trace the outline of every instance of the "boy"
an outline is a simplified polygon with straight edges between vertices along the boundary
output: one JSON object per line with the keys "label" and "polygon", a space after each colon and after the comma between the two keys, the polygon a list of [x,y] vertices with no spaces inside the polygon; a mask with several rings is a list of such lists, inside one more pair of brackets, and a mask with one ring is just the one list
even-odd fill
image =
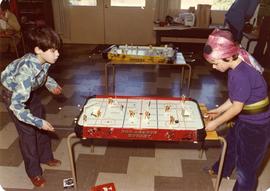
{"label": "boy", "polygon": [[[223,172],[223,177],[230,176],[235,166],[237,173],[236,183],[233,190],[244,191],[251,191],[256,189],[257,179],[257,173],[268,147],[270,140],[270,115],[267,85],[262,75],[262,69],[252,57],[233,40],[232,34],[228,31],[224,31],[216,29],[209,37],[204,49],[204,56],[209,63],[213,64],[213,68],[221,72],[228,71],[228,91],[229,97],[226,102],[219,107],[208,112],[211,120],[206,125],[206,131],[214,131],[218,126],[228,121],[237,116],[234,127],[230,128],[226,138],[228,145],[227,153],[226,153]],[[217,161],[208,172],[211,174],[217,174],[218,170],[218,163]]]}
{"label": "boy", "polygon": [[42,175],[41,162],[50,166],[60,166],[61,161],[54,159],[51,147],[51,142],[49,132],[54,132],[53,126],[48,122],[44,120],[45,114],[38,92],[39,88],[45,85],[50,92],[57,95],[61,93],[62,89],[52,78],[47,75],[50,65],[55,63],[59,55],[58,49],[59,49],[61,43],[60,38],[51,28],[36,28],[30,31],[28,39],[28,44],[33,53],[29,53],[9,64],[1,74],[2,92],[2,98],[15,125],[19,135],[20,147],[25,165],[26,172],[35,187],[42,187],[45,185],[45,181]]}

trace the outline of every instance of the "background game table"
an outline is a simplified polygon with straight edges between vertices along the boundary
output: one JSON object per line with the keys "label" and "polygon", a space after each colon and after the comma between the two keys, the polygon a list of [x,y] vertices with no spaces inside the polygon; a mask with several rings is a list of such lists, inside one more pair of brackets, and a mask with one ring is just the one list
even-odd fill
{"label": "background game table", "polygon": [[[152,65],[161,66],[165,66],[169,67],[174,66],[179,68],[180,75],[180,90],[185,90],[185,95],[189,96],[191,76],[192,68],[191,70],[191,65],[187,64],[183,55],[181,52],[176,52],[176,50],[170,47],[164,46],[165,47],[143,46],[131,46],[125,45],[119,46],[113,45],[107,49],[104,53],[104,57],[108,59],[108,61],[105,65],[105,77],[106,95],[110,94],[109,93],[109,69],[112,68],[112,77],[113,95],[115,92],[115,81],[116,67],[130,65],[139,65],[143,66]],[[183,86],[186,81],[186,90]]]}

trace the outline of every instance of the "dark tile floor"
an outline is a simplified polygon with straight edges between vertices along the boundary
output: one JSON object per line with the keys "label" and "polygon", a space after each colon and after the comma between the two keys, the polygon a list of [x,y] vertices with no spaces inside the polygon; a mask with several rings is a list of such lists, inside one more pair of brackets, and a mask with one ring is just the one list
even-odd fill
{"label": "dark tile floor", "polygon": [[[220,153],[219,143],[208,143],[208,148],[201,159],[199,156],[198,145],[183,143],[166,143],[141,141],[137,142],[131,141],[105,141],[99,140],[95,141],[95,151],[90,153],[89,140],[79,144],[80,139],[73,139],[78,179],[78,190],[83,191],[89,190],[91,186],[110,182],[114,182],[117,191],[191,191],[212,191],[214,180],[203,172],[202,168],[214,162]],[[25,190],[36,190],[53,191],[63,190],[63,179],[71,177],[70,165],[69,163],[66,142],[67,137],[73,130],[75,124],[74,119],[78,116],[87,96],[92,95],[105,95],[105,83],[104,70],[106,61],[101,57],[101,51],[105,46],[85,45],[64,45],[59,61],[51,67],[50,74],[63,86],[63,96],[59,97],[53,96],[45,90],[42,91],[42,102],[46,106],[47,118],[57,129],[53,141],[54,155],[64,163],[58,168],[51,168],[42,166],[47,183],[43,189],[35,189],[25,174],[23,162],[19,149],[19,143],[17,133],[13,124],[10,120],[2,103],[0,103],[0,184],[7,190],[14,191]],[[180,75],[176,67],[134,66],[124,66],[117,69],[116,82],[116,95],[159,96],[176,97],[187,93],[179,90]],[[190,96],[210,108],[222,103],[227,98],[226,75],[212,70],[210,65],[206,64],[200,55],[200,49],[191,49],[195,53],[196,61],[192,63],[192,78]],[[267,158],[259,180],[258,190],[263,191],[269,187],[270,169]],[[13,59],[11,55],[0,55],[0,72]],[[235,180],[222,180],[220,190],[231,190]],[[269,70],[266,69],[265,75],[270,84]],[[191,50],[182,50],[187,53]]]}

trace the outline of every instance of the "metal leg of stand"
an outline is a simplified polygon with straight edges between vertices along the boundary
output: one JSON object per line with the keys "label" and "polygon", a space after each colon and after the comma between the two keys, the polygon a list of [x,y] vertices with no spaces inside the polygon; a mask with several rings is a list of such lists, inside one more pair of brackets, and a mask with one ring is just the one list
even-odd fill
{"label": "metal leg of stand", "polygon": [[116,65],[112,64],[112,71],[113,75],[112,73],[113,77],[113,95],[115,95],[115,66]]}
{"label": "metal leg of stand", "polygon": [[105,89],[106,93],[105,91],[106,95],[108,95],[108,82],[109,84],[108,80],[109,82],[108,71],[108,67],[109,63],[106,63],[105,66]]}
{"label": "metal leg of stand", "polygon": [[190,89],[191,73],[191,66],[188,64],[183,64],[185,65],[180,65],[182,66],[181,69],[181,79],[180,86],[180,90],[184,91],[184,87],[183,87],[185,83],[185,67],[187,67],[188,73],[186,87],[187,85],[186,89],[187,87],[186,92],[187,90],[186,94],[188,97],[190,93]]}
{"label": "metal leg of stand", "polygon": [[[221,143],[223,145],[221,154],[219,164],[218,172],[216,180],[214,187],[214,190],[217,191],[219,190],[219,188],[221,181],[222,175],[221,177],[222,173],[221,175],[223,169],[225,156],[227,148],[227,144],[226,140],[222,137],[218,136],[216,132],[207,132],[206,140],[212,140],[217,141],[218,139]],[[201,153],[200,151],[199,156],[201,159],[204,150],[202,145]]]}
{"label": "metal leg of stand", "polygon": [[77,189],[77,185],[76,172],[75,166],[73,153],[72,150],[71,142],[71,138],[75,138],[76,136],[76,135],[74,132],[70,134],[67,138],[67,142],[69,157],[71,170],[72,172],[72,176],[74,184],[75,191]]}
{"label": "metal leg of stand", "polygon": [[[180,91],[183,91],[183,86],[184,76],[184,72],[185,68],[183,67],[181,67],[181,78],[180,87]],[[183,93],[182,92],[182,94],[183,94]]]}
{"label": "metal leg of stand", "polygon": [[199,151],[199,156],[198,156],[201,160],[203,156],[203,154],[205,151],[204,147],[205,149],[204,144],[205,146],[205,141],[201,143],[201,147]]}
{"label": "metal leg of stand", "polygon": [[215,184],[215,189],[213,190],[218,191],[219,189],[219,188],[222,176],[221,175],[223,168],[225,156],[226,151],[227,147],[227,143],[225,139],[222,137],[218,137],[221,142],[223,143],[223,147],[221,155],[219,164],[219,168],[217,178]]}
{"label": "metal leg of stand", "polygon": [[190,87],[191,77],[192,69],[190,65],[188,63],[187,66],[189,71],[188,72],[187,86],[187,95],[189,98],[190,91]]}

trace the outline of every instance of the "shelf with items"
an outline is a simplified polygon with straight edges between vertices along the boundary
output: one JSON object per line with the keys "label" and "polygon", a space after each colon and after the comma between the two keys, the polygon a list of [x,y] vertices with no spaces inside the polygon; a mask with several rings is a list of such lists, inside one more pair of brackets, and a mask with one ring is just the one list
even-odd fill
{"label": "shelf with items", "polygon": [[37,26],[43,25],[47,25],[53,28],[54,28],[52,4],[51,0],[17,0],[18,12],[19,16],[19,20],[21,24],[23,30],[26,30],[32,27]]}

